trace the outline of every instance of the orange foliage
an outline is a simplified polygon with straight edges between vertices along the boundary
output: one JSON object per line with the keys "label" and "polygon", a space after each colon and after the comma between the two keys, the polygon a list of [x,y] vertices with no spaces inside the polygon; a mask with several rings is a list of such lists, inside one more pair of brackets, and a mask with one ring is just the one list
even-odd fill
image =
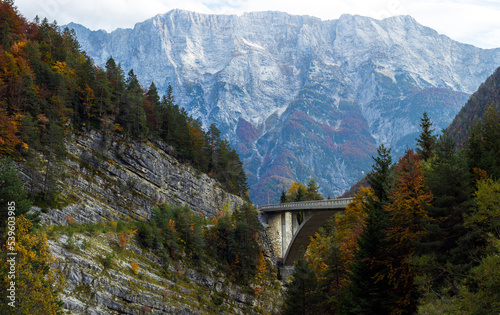
{"label": "orange foliage", "polygon": [[21,140],[16,136],[17,131],[17,124],[14,119],[14,117],[9,117],[2,108],[0,110],[0,155],[8,155],[16,151],[16,147],[21,144]]}
{"label": "orange foliage", "polygon": [[169,226],[174,233],[176,232],[175,225],[175,221],[171,219],[169,219]]}
{"label": "orange foliage", "polygon": [[69,214],[66,218],[67,222],[70,224],[74,223],[74,218],[70,215]]}
{"label": "orange foliage", "polygon": [[426,208],[431,203],[433,196],[427,187],[418,155],[410,149],[399,161],[396,167],[396,173],[397,179],[394,187],[389,196],[391,202],[385,206],[386,210],[390,216],[391,226],[388,230],[387,234],[388,238],[393,244],[391,251],[391,255],[388,255],[388,261],[382,263],[389,267],[388,280],[393,286],[394,295],[399,297],[396,308],[392,314],[400,314],[405,310],[412,309],[416,310],[416,301],[412,297],[414,290],[414,279],[415,275],[409,262],[415,253],[416,247],[416,243],[425,232],[424,228],[424,224],[430,220]]}
{"label": "orange foliage", "polygon": [[262,279],[265,274],[267,271],[268,270],[267,265],[263,252],[261,250],[257,268],[258,272],[256,277],[260,279]]}
{"label": "orange foliage", "polygon": [[128,237],[127,233],[122,233],[121,235],[120,233],[119,240],[119,244],[121,247],[125,247],[128,243],[127,237]]}

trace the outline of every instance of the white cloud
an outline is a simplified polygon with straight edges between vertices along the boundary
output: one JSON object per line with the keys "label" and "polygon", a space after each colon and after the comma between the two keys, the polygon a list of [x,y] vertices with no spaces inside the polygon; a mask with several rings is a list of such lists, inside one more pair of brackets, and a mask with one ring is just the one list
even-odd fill
{"label": "white cloud", "polygon": [[240,14],[244,12],[273,10],[287,12],[291,14],[316,16],[324,20],[337,18],[343,13],[364,15],[379,19],[396,15],[411,15],[420,23],[435,29],[439,32],[459,41],[472,44],[484,48],[500,47],[500,5],[497,0],[423,0],[419,1],[405,0],[364,0],[358,1],[338,0],[334,1],[314,0],[157,0],[87,0],[83,1],[65,0],[17,0],[16,3],[21,13],[31,20],[37,15],[42,18],[47,17],[50,21],[57,20],[60,25],[72,22],[80,23],[92,29],[103,29],[111,31],[119,27],[126,28],[133,27],[135,23],[140,22],[155,15],[177,8],[204,13],[233,14]]}

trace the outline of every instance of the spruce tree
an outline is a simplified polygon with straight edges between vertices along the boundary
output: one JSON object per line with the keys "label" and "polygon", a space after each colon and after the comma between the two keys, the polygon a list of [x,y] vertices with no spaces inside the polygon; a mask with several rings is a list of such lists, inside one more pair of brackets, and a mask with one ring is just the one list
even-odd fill
{"label": "spruce tree", "polygon": [[311,177],[311,179],[307,185],[306,200],[322,200],[324,199],[319,192],[319,186],[317,186],[315,181]]}
{"label": "spruce tree", "polygon": [[432,134],[435,129],[431,129],[433,124],[428,116],[426,112],[424,112],[420,122],[421,129],[421,133],[419,137],[416,141],[418,146],[417,150],[416,150],[420,158],[424,162],[428,160],[432,157],[434,148],[436,143],[437,136]]}
{"label": "spruce tree", "polygon": [[386,202],[388,198],[389,180],[389,175],[392,159],[390,155],[391,149],[387,149],[382,143],[377,149],[378,156],[372,157],[375,163],[371,172],[367,177],[368,182],[379,202],[382,203]]}
{"label": "spruce tree", "polygon": [[426,172],[426,178],[430,189],[433,193],[435,198],[432,204],[428,209],[429,217],[433,220],[428,223],[427,231],[419,245],[418,252],[421,257],[426,257],[425,263],[419,266],[428,277],[429,281],[427,287],[438,293],[442,288],[457,290],[455,285],[460,282],[460,275],[464,275],[470,267],[471,259],[463,252],[469,252],[467,243],[460,240],[470,232],[464,226],[464,219],[472,204],[472,198],[471,175],[468,169],[467,161],[462,151],[455,152],[455,143],[445,134],[436,142],[435,157],[432,162],[431,171]]}
{"label": "spruce tree", "polygon": [[293,272],[290,283],[286,285],[285,298],[283,304],[283,308],[281,312],[282,315],[301,315],[318,314],[319,310],[319,303],[317,291],[317,280],[316,275],[309,265],[306,259],[302,257],[295,262]]}
{"label": "spruce tree", "polygon": [[378,156],[373,158],[375,162],[372,171],[368,176],[368,181],[374,192],[374,198],[368,198],[366,202],[368,215],[365,222],[365,226],[358,240],[358,247],[354,254],[354,263],[350,266],[351,272],[348,285],[340,305],[342,314],[388,314],[394,307],[395,297],[390,296],[390,285],[386,276],[390,270],[383,263],[390,254],[386,231],[389,227],[389,219],[384,207],[388,200],[389,180],[391,161],[390,151],[382,143],[377,150]]}

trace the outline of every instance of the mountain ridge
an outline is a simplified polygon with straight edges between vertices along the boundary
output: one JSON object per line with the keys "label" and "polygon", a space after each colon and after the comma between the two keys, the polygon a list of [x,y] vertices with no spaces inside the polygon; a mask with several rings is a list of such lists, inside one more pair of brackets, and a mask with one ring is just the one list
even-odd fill
{"label": "mountain ridge", "polygon": [[[482,49],[459,43],[419,23],[410,16],[399,16],[381,20],[346,14],[335,20],[324,20],[308,16],[296,16],[281,12],[253,12],[241,15],[213,15],[180,10],[173,10],[136,24],[133,29],[94,33],[81,27],[74,28],[82,47],[101,66],[111,55],[126,70],[133,68],[143,86],[154,82],[161,92],[172,84],[178,103],[207,127],[214,122],[242,157],[249,180],[252,199],[261,204],[268,189],[272,189],[273,200],[279,197],[279,188],[295,181],[305,182],[312,177],[320,184],[324,195],[338,195],[362,177],[371,162],[370,156],[380,142],[393,147],[396,155],[402,152],[405,146],[412,143],[423,110],[427,111],[439,129],[445,128],[479,85],[500,63],[500,49]],[[275,184],[267,185],[269,175],[279,179]],[[315,163],[315,152],[321,152],[320,163]],[[242,136],[242,130],[252,130],[250,137]],[[297,132],[299,126],[306,128],[308,132]],[[339,105],[350,103],[349,109]],[[351,128],[362,128],[361,133]],[[327,152],[324,148],[337,148]],[[238,129],[241,123],[247,127]]]}

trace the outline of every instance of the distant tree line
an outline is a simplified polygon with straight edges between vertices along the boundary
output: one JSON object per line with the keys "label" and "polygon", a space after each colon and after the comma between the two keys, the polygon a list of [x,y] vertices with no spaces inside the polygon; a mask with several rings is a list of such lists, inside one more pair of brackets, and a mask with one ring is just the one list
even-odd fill
{"label": "distant tree line", "polygon": [[41,199],[50,199],[53,195],[57,174],[54,162],[66,156],[64,142],[71,134],[91,129],[99,130],[106,137],[117,131],[137,140],[161,140],[173,147],[175,157],[218,180],[224,188],[235,194],[246,197],[248,188],[242,164],[235,150],[231,148],[228,141],[221,139],[219,130],[213,124],[205,131],[201,124],[175,103],[171,86],[161,99],[154,83],[144,90],[132,69],[126,76],[120,65],[111,58],[107,61],[104,69],[95,66],[91,58],[81,50],[74,33],[67,28],[61,31],[55,22],[50,24],[46,19],[41,21],[37,18],[32,24],[20,16],[10,1],[1,1],[0,17],[0,155],[29,158],[39,153],[43,154],[45,176],[41,181],[42,191],[35,192]]}
{"label": "distant tree line", "polygon": [[370,188],[361,188],[343,214],[337,216],[316,233],[303,258],[296,262],[293,276],[287,287],[282,314],[499,314],[500,308],[500,112],[490,107],[482,121],[473,127],[463,148],[458,148],[446,132],[438,138],[433,134],[432,123],[425,113],[421,123],[422,132],[417,140],[417,150],[408,149],[396,164],[392,164],[390,150],[382,145],[378,149],[372,171],[367,178]]}

